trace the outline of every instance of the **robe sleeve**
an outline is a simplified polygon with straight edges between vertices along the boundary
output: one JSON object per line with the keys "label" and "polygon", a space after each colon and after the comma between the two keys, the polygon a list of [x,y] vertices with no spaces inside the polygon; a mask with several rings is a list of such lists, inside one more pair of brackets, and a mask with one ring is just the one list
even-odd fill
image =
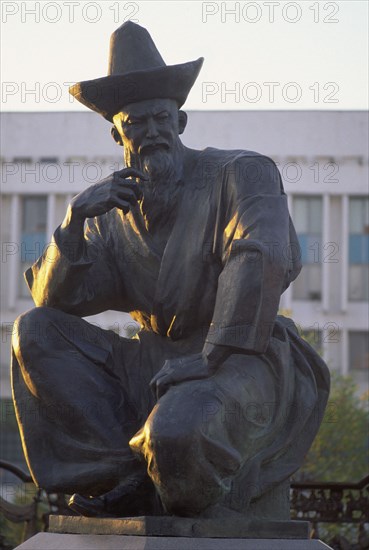
{"label": "robe sleeve", "polygon": [[90,219],[86,222],[84,234],[79,247],[80,251],[78,258],[74,257],[70,244],[66,240],[59,226],[55,232],[50,243],[42,255],[31,268],[25,272],[25,278],[30,290],[36,306],[47,306],[80,316],[93,315],[109,309],[124,309],[124,295],[123,282],[117,271],[116,263],[110,252],[109,240],[111,236],[108,225],[104,220],[104,216],[98,218]]}
{"label": "robe sleeve", "polygon": [[225,167],[218,215],[220,219],[218,226],[222,228],[222,241],[223,269],[219,277],[215,306],[211,325],[206,339],[206,343],[230,347],[242,353],[264,353],[267,349],[277,313],[281,294],[286,287],[286,281],[291,264],[289,256],[289,228],[290,222],[287,203],[278,169],[272,160],[262,156],[238,158],[232,165]]}

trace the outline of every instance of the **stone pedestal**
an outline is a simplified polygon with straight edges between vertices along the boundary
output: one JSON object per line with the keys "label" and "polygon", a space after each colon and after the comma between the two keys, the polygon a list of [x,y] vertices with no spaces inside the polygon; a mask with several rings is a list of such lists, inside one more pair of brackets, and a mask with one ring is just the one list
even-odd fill
{"label": "stone pedestal", "polygon": [[330,550],[328,546],[317,540],[302,540],[248,539],[226,538],[228,539],[202,538],[156,537],[113,535],[77,535],[49,533],[40,533],[19,546],[15,550]]}
{"label": "stone pedestal", "polygon": [[142,517],[115,519],[109,518],[88,518],[72,516],[50,516],[50,529],[48,533],[39,533],[18,547],[18,550],[161,550],[321,550],[330,548],[319,540],[309,540],[309,522],[291,521],[249,521],[237,518],[211,519],[183,518],[166,516],[162,517]]}
{"label": "stone pedestal", "polygon": [[248,521],[241,518],[218,518],[214,519],[192,518],[186,518],[171,516],[147,516],[117,519],[113,518],[89,518],[78,516],[61,516],[51,515],[49,522],[49,532],[90,535],[117,535],[159,537],[216,538],[233,538],[298,539],[309,539],[309,523],[305,521]]}

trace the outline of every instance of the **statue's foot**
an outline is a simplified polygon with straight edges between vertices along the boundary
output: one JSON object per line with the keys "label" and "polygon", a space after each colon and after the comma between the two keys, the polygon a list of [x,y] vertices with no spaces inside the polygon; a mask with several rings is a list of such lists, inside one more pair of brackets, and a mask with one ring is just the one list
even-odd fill
{"label": "statue's foot", "polygon": [[87,517],[110,517],[106,510],[106,505],[105,501],[104,496],[94,497],[85,497],[76,493],[77,494],[73,494],[68,503],[69,508],[81,515]]}
{"label": "statue's foot", "polygon": [[126,479],[122,484],[117,486],[112,490],[98,497],[88,497],[78,494],[74,494],[70,499],[68,503],[69,507],[75,512],[86,517],[127,517],[131,516],[159,514],[162,509],[156,494],[155,488],[150,479],[145,475],[139,474]]}

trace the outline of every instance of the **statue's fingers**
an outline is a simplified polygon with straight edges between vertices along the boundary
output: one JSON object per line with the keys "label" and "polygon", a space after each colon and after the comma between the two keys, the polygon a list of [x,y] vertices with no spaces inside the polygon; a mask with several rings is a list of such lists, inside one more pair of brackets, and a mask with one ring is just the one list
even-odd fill
{"label": "statue's fingers", "polygon": [[158,380],[163,377],[168,376],[168,375],[172,369],[171,369],[169,361],[166,361],[163,366],[159,371],[151,380],[149,385],[151,386],[155,386]]}
{"label": "statue's fingers", "polygon": [[115,172],[115,176],[124,178],[131,177],[137,177],[141,179],[147,179],[147,175],[146,175],[141,171],[135,168],[131,167],[127,167],[122,169]]}
{"label": "statue's fingers", "polygon": [[150,388],[153,389],[155,388],[156,384],[157,377],[155,375],[154,379],[153,377],[149,383]]}
{"label": "statue's fingers", "polygon": [[149,385],[150,388],[153,394],[156,396],[156,383],[154,383],[150,382]]}
{"label": "statue's fingers", "polygon": [[154,394],[156,390],[156,386],[158,381],[163,375],[160,370],[151,380],[149,384],[149,385],[154,392]]}
{"label": "statue's fingers", "polygon": [[129,187],[136,194],[137,200],[141,200],[143,195],[142,191],[137,182],[133,179],[126,179],[134,177],[142,180],[147,181],[148,178],[141,171],[131,168],[126,168],[122,170],[114,173],[114,181],[120,186],[124,186],[125,188]]}
{"label": "statue's fingers", "polygon": [[200,354],[191,354],[193,355],[188,355],[176,358],[177,359],[172,359],[171,361],[174,367],[182,368],[186,368],[187,366],[197,362],[199,361]]}
{"label": "statue's fingers", "polygon": [[119,188],[124,189],[129,189],[133,191],[137,198],[137,200],[141,200],[143,196],[143,192],[139,185],[134,180],[126,179],[118,179],[117,182]]}
{"label": "statue's fingers", "polygon": [[[126,187],[119,187],[114,191],[116,192],[116,196],[122,199],[127,201],[132,205],[136,204],[139,199],[141,196],[141,192],[137,193],[134,189]],[[135,183],[136,187],[138,186]]]}
{"label": "statue's fingers", "polygon": [[[125,168],[122,170],[114,173],[115,178],[118,179],[137,178],[140,180],[147,181],[149,177],[142,172],[141,171],[134,168]],[[134,182],[137,186],[136,182],[132,181],[133,184]]]}

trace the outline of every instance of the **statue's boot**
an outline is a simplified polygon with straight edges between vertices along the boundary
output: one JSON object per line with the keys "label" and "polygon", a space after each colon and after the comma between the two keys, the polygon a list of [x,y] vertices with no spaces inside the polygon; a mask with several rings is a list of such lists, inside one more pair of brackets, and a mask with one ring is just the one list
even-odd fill
{"label": "statue's boot", "polygon": [[75,493],[70,499],[68,504],[71,509],[81,515],[87,517],[127,517],[143,515],[159,515],[162,511],[162,507],[153,484],[146,474],[141,473],[130,477],[110,491],[97,497],[88,497]]}

